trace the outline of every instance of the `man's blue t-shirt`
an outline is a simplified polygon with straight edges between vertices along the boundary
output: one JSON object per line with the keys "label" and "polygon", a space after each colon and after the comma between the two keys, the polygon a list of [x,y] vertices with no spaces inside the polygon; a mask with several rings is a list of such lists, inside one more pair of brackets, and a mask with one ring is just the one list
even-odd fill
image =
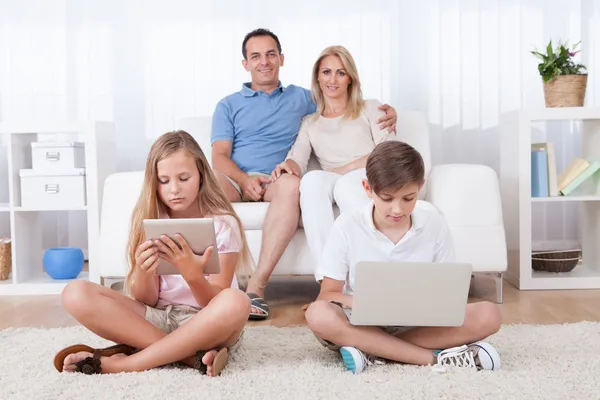
{"label": "man's blue t-shirt", "polygon": [[232,142],[232,153],[231,158],[243,172],[259,172],[270,174],[286,157],[297,136],[303,116],[316,112],[316,106],[312,100],[310,91],[300,87],[292,85],[285,87],[280,85],[269,95],[262,91],[252,91],[250,83],[245,83],[240,91],[226,97],[217,104],[213,117],[212,126],[211,144],[217,141],[227,140]]}

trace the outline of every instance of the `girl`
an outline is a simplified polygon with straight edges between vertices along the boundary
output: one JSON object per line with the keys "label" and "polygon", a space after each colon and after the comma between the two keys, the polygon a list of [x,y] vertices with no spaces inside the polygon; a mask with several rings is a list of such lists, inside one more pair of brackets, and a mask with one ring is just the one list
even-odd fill
{"label": "girl", "polygon": [[[62,293],[62,304],[73,317],[97,335],[120,344],[103,349],[96,349],[83,345],[70,346],[57,353],[53,362],[58,372],[109,373],[141,371],[180,361],[210,376],[218,376],[227,363],[229,351],[236,349],[251,308],[249,298],[237,288],[235,273],[248,266],[250,256],[241,222],[219,185],[199,145],[186,131],[165,133],[154,142],[147,159],[143,189],[133,212],[128,247],[130,269],[126,278],[126,289],[130,297],[94,283],[82,281],[71,281]],[[159,218],[195,218],[209,217],[214,219],[218,249],[209,247],[203,256],[193,254],[184,238],[177,235],[176,243],[165,236],[157,239],[143,237],[143,220]],[[205,277],[202,270],[213,251],[219,251],[220,274]],[[181,274],[160,276],[155,274],[159,258],[165,259],[177,267]]]}
{"label": "girl", "polygon": [[[367,203],[368,199],[360,184],[365,175],[365,164],[368,156],[378,143],[388,140],[392,135],[378,126],[377,121],[384,113],[378,109],[382,104],[376,100],[363,100],[360,81],[355,63],[349,51],[341,46],[333,46],[325,49],[314,64],[312,78],[312,93],[318,111],[303,120],[298,136],[285,161],[277,166],[272,175],[272,180],[276,180],[283,172],[303,176],[300,185],[300,204],[303,225],[315,264],[318,266],[323,246],[334,221],[333,203],[337,204],[341,213],[355,208]],[[307,171],[311,151],[314,151],[322,170]],[[389,129],[395,131],[395,125]]]}

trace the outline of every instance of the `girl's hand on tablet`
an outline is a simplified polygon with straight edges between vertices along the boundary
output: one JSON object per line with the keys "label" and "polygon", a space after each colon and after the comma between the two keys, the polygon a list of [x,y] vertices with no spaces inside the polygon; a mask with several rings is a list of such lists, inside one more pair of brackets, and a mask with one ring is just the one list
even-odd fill
{"label": "girl's hand on tablet", "polygon": [[158,266],[159,256],[157,247],[151,240],[147,240],[140,245],[137,249],[135,254],[136,258],[136,264],[137,270],[146,273],[154,275]]}
{"label": "girl's hand on tablet", "polygon": [[203,271],[214,250],[212,246],[207,249],[202,256],[197,255],[193,253],[185,239],[179,233],[175,237],[178,244],[165,235],[163,235],[156,241],[159,251],[159,257],[165,259],[177,268],[186,281],[190,279],[196,279],[204,276]]}

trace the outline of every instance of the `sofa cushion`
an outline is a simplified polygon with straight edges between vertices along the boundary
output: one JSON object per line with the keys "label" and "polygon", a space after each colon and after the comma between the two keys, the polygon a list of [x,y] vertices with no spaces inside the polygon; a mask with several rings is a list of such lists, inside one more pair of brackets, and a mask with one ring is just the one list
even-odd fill
{"label": "sofa cushion", "polygon": [[[266,202],[242,202],[240,203],[232,203],[235,210],[242,221],[245,230],[262,230],[264,220],[270,203]],[[339,215],[339,209],[337,205],[333,205],[334,216],[336,219]],[[302,216],[300,215],[298,227],[303,229]]]}
{"label": "sofa cushion", "polygon": [[236,212],[242,221],[245,230],[261,230],[263,223],[265,217],[269,206],[269,202],[240,202],[238,203],[233,203],[233,207]]}

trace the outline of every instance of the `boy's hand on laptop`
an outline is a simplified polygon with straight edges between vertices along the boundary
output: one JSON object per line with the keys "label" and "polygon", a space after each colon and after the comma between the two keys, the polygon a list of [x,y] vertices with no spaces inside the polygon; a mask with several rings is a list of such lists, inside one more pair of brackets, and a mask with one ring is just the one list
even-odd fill
{"label": "boy's hand on laptop", "polygon": [[321,287],[320,292],[318,296],[318,300],[334,301],[340,303],[344,306],[348,308],[352,308],[353,300],[353,296],[345,294],[343,292],[345,281],[336,280],[328,277],[324,277],[321,283]]}
{"label": "boy's hand on laptop", "polygon": [[178,233],[175,238],[179,244],[177,244],[164,234],[156,242],[159,249],[159,256],[174,265],[182,275],[186,281],[204,276],[203,271],[214,250],[212,246],[208,247],[202,256],[194,254],[186,240]]}
{"label": "boy's hand on laptop", "polygon": [[264,195],[265,191],[262,185],[267,183],[271,183],[271,179],[263,176],[248,176],[242,183],[241,187],[243,191],[244,196],[249,199],[255,201],[260,201]]}

